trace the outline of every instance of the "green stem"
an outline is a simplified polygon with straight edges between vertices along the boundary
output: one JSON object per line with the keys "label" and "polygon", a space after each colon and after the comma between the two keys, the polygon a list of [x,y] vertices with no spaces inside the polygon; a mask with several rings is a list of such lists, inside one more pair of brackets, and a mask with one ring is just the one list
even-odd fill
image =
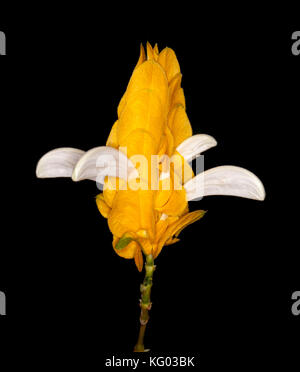
{"label": "green stem", "polygon": [[153,274],[155,268],[153,256],[151,255],[146,255],[145,272],[145,277],[143,282],[140,287],[141,294],[140,305],[141,309],[140,318],[140,328],[137,342],[134,348],[134,352],[145,352],[144,343],[144,337],[147,324],[149,320],[149,312],[152,304],[150,299],[152,286]]}

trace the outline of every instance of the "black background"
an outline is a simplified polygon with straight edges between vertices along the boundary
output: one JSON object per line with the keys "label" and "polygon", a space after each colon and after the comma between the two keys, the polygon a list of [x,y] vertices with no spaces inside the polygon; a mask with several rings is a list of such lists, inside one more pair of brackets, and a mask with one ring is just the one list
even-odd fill
{"label": "black background", "polygon": [[300,58],[291,54],[291,34],[300,27],[283,13],[265,13],[241,9],[224,14],[222,8],[209,11],[188,9],[162,14],[156,5],[149,9],[129,7],[123,10],[116,4],[115,10],[85,8],[55,9],[19,9],[17,19],[12,11],[4,15],[0,29],[7,34],[7,57],[1,59],[1,72],[2,240],[0,255],[0,289],[7,294],[7,317],[1,317],[0,327],[10,335],[6,344],[32,350],[27,357],[37,353],[47,355],[50,361],[63,354],[66,362],[82,359],[99,362],[106,352],[130,352],[137,338],[139,285],[144,276],[136,270],[134,262],[117,257],[111,246],[112,238],[105,219],[97,211],[94,198],[98,191],[93,181],[74,183],[68,179],[39,180],[35,178],[35,164],[45,152],[57,147],[75,147],[85,150],[104,144],[116,117],[116,109],[138,58],[140,42],[158,43],[160,49],[169,46],[175,50],[181,67],[188,114],[195,133],[208,133],[216,138],[218,146],[205,153],[205,168],[226,164],[241,166],[253,171],[264,183],[267,196],[264,202],[217,196],[190,203],[190,210],[207,209],[206,216],[182,232],[180,243],[164,248],[157,260],[152,299],[153,307],[145,342],[154,352],[193,352],[212,365],[218,361],[225,366],[238,367],[241,360],[258,365],[273,363],[282,357],[285,363],[294,360],[299,344],[299,319],[291,314],[291,294],[300,288],[299,276],[297,150],[298,146]]}

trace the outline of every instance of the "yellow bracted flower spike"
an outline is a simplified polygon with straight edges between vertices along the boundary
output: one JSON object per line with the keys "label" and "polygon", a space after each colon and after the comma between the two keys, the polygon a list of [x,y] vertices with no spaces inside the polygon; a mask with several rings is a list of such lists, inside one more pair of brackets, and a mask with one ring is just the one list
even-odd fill
{"label": "yellow bracted flower spike", "polygon": [[153,276],[155,269],[154,260],[160,253],[163,247],[176,243],[180,233],[185,227],[203,217],[206,211],[200,210],[189,212],[188,202],[210,195],[228,195],[264,201],[265,195],[264,186],[256,175],[244,168],[228,165],[220,166],[194,174],[188,162],[218,144],[214,138],[205,134],[192,134],[192,130],[186,111],[185,99],[181,83],[182,77],[179,64],[173,50],[167,47],[160,52],[157,45],[153,47],[147,42],[146,52],[141,44],[140,55],[125,92],[117,108],[118,118],[111,129],[106,145],[93,148],[87,151],[75,148],[63,147],[48,151],[38,162],[36,172],[38,178],[71,177],[73,181],[92,180],[103,186],[103,192],[96,197],[96,203],[100,212],[108,221],[108,225],[113,237],[112,247],[119,256],[129,259],[133,258],[139,271],[145,266],[145,276],[140,288],[141,296],[140,329],[134,351],[139,352],[147,351],[144,346],[144,337],[151,307],[151,291]]}
{"label": "yellow bracted flower spike", "polygon": [[[147,56],[142,45],[138,62],[133,72],[126,90],[118,106],[118,119],[114,124],[109,135],[106,145],[121,150],[126,147],[128,159],[141,154],[151,163],[151,155],[159,155],[159,176],[164,170],[164,154],[171,158],[171,168],[169,172],[169,177],[159,181],[158,190],[151,189],[151,171],[141,164],[138,169],[140,176],[140,189],[132,189],[128,186],[124,191],[119,185],[126,181],[110,176],[105,177],[104,190],[96,199],[97,205],[101,214],[108,219],[108,225],[113,235],[113,247],[118,255],[125,258],[134,258],[137,267],[140,272],[143,266],[142,250],[145,255],[152,254],[155,259],[165,245],[173,244],[178,241],[177,236],[183,228],[199,219],[204,215],[204,211],[200,210],[189,213],[186,192],[182,185],[194,176],[191,167],[176,150],[177,146],[192,135],[192,129],[185,110],[185,99],[181,83],[182,77],[179,64],[174,51],[168,47],[159,52],[156,44],[154,48],[147,42]],[[143,179],[142,174],[149,175],[148,182],[148,187],[142,188]],[[170,185],[162,185],[168,181]]]}

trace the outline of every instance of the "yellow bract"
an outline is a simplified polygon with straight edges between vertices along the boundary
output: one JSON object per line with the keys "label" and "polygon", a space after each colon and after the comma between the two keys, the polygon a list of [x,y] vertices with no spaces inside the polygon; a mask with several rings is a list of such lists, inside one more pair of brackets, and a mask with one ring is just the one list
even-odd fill
{"label": "yellow bract", "polygon": [[[181,230],[204,215],[204,211],[196,211],[189,213],[185,190],[183,184],[194,176],[192,169],[176,150],[177,146],[192,135],[192,129],[186,113],[185,99],[181,84],[182,76],[177,58],[172,49],[166,48],[159,52],[157,44],[153,47],[147,42],[147,56],[141,44],[140,56],[118,108],[118,119],[113,125],[106,144],[123,152],[126,147],[126,155],[133,162],[139,173],[139,177],[127,182],[114,177],[105,177],[104,192],[97,196],[96,200],[99,211],[108,221],[108,225],[113,235],[113,247],[118,255],[125,258],[133,258],[140,272],[143,266],[142,250],[145,255],[152,254],[157,257],[164,245],[169,245],[179,241],[177,237]],[[151,188],[151,159],[152,155],[157,155],[159,166],[158,177],[163,175],[161,181],[156,180],[157,189]],[[129,236],[133,239],[124,247],[117,242],[124,236]],[[164,154],[171,158],[171,166],[165,170]],[[147,165],[139,158],[141,154],[147,161]]]}

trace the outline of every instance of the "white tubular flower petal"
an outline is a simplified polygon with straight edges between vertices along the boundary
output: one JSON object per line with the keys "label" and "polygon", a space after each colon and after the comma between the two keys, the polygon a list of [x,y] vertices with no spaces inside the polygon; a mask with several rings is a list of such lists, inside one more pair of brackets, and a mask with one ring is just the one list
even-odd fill
{"label": "white tubular flower petal", "polygon": [[217,144],[216,140],[212,137],[208,135],[204,134],[198,134],[190,137],[181,143],[176,149],[185,159],[188,163],[192,160],[198,155],[212,147],[216,146]]}
{"label": "white tubular flower petal", "polygon": [[84,156],[79,161],[74,169],[72,176],[73,181],[78,181],[86,179],[96,181],[99,183],[103,183],[106,175],[119,177],[125,179],[137,178],[139,175],[132,162],[128,159],[126,155],[120,151],[108,146],[100,146],[92,149],[86,152]]}
{"label": "white tubular flower petal", "polygon": [[264,200],[265,194],[264,186],[257,176],[251,172],[243,168],[234,166],[222,166],[213,168],[199,174],[190,180],[184,185],[187,195],[187,200],[192,201],[190,200],[198,199],[204,196],[213,195],[223,195],[234,196],[258,200]]}
{"label": "white tubular flower petal", "polygon": [[67,177],[71,177],[74,168],[80,158],[84,155],[84,151],[78,149],[72,148],[57,148],[45,154],[39,161],[37,165],[36,172],[36,176],[39,178],[46,178]]}

